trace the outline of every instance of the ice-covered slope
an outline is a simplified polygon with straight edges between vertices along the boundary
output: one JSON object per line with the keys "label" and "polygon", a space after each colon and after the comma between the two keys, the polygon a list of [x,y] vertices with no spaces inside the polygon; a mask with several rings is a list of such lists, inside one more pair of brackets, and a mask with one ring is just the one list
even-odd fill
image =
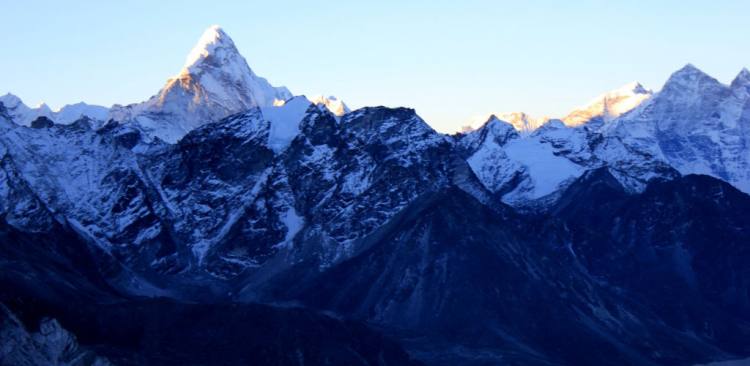
{"label": "ice-covered slope", "polygon": [[196,127],[257,106],[264,107],[273,106],[275,101],[283,101],[293,96],[285,87],[274,87],[265,79],[256,75],[250,68],[235,46],[231,38],[218,26],[212,26],[206,30],[188,56],[184,66],[177,76],[168,80],[166,84],[159,93],[142,103],[125,106],[114,106],[110,114],[111,119],[125,123],[136,123],[148,134],[169,142],[175,142]]}
{"label": "ice-covered slope", "polygon": [[584,172],[585,167],[558,153],[557,146],[548,140],[554,136],[569,142],[580,144],[586,142],[576,138],[576,131],[564,128],[560,121],[553,120],[529,135],[520,135],[514,126],[493,116],[482,128],[461,138],[459,143],[467,152],[469,165],[486,188],[501,195],[504,202],[514,205],[524,205],[551,195]]}

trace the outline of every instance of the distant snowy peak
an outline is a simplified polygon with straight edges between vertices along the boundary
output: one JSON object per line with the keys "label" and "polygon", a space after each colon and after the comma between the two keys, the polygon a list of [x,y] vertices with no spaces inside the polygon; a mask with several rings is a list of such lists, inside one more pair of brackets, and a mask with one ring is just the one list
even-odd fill
{"label": "distant snowy peak", "polygon": [[638,82],[632,82],[622,87],[599,96],[591,101],[585,106],[577,109],[573,111],[561,120],[568,126],[575,127],[594,121],[608,122],[634,109],[653,96],[653,92],[645,88]]}
{"label": "distant snowy peak", "polygon": [[111,113],[111,118],[123,122],[132,122],[138,125],[148,134],[168,142],[173,143],[195,128],[253,107],[269,107],[280,101],[290,99],[292,95],[286,87],[274,87],[265,79],[256,75],[249,67],[246,60],[240,54],[231,38],[219,26],[211,26],[202,35],[187,57],[185,64],[177,76],[168,80],[160,92],[145,102],[127,106],[116,106]]}
{"label": "distant snowy peak", "polygon": [[689,63],[684,66],[670,75],[670,77],[666,83],[665,88],[671,84],[675,84],[685,86],[698,86],[702,83],[719,83],[716,79],[712,77],[692,64]]}
{"label": "distant snowy peak", "polygon": [[54,111],[49,108],[44,102],[35,107],[29,107],[18,97],[9,93],[0,97],[0,103],[3,104],[14,123],[25,126],[30,126],[33,121],[40,117],[45,117],[58,124],[70,124],[84,117],[99,121],[103,121],[106,119],[109,109],[105,107],[96,105],[90,105],[82,102],[64,106],[58,110]]}
{"label": "distant snowy peak", "polygon": [[750,72],[747,68],[743,68],[738,74],[732,82],[731,85],[733,87],[745,87],[750,86]]}
{"label": "distant snowy peak", "polygon": [[[594,121],[609,122],[634,109],[653,96],[653,92],[645,88],[638,82],[633,82],[611,91],[600,95],[581,108],[576,109],[560,120],[569,127],[576,127]],[[512,112],[510,113],[497,113],[486,115],[480,115],[470,119],[468,123],[462,127],[460,132],[467,133],[478,129],[495,117],[510,124],[523,135],[527,135],[545,125],[552,119],[548,117],[534,117],[522,112]]]}
{"label": "distant snowy peak", "polygon": [[318,95],[308,99],[314,104],[324,106],[333,114],[338,117],[350,112],[349,107],[342,101],[333,96],[326,97],[322,95]]}
{"label": "distant snowy peak", "polygon": [[548,122],[551,119],[547,117],[534,117],[522,112],[513,112],[509,113],[505,113],[497,114],[496,117],[501,120],[509,123],[518,131],[524,133],[530,133]]}
{"label": "distant snowy peak", "polygon": [[10,93],[8,93],[0,97],[0,103],[2,103],[8,116],[17,124],[22,125],[29,125],[31,121],[40,115],[39,111],[35,111],[24,104],[20,98]]}
{"label": "distant snowy peak", "polygon": [[97,105],[91,105],[80,101],[79,103],[67,105],[58,110],[53,113],[53,122],[60,124],[70,124],[84,117],[99,121],[105,121],[109,112],[109,108]]}
{"label": "distant snowy peak", "polygon": [[469,123],[462,128],[461,132],[465,133],[480,129],[485,125],[495,120],[499,120],[505,122],[511,126],[517,131],[523,134],[528,134],[532,132],[549,121],[551,119],[547,117],[534,117],[522,112],[510,112],[508,113],[494,113],[475,117],[470,120]]}
{"label": "distant snowy peak", "polygon": [[[731,88],[697,68],[691,64],[687,65],[672,73],[660,91],[654,95],[640,110],[637,114],[629,114],[617,120],[621,130],[639,129],[645,131],[655,128],[662,129],[680,128],[673,133],[696,133],[691,129],[707,127],[712,127],[716,119],[712,117],[713,113],[726,107],[719,106],[723,101],[742,104],[742,96],[738,95],[739,99],[732,100],[728,98],[733,94]],[[719,113],[720,119],[725,120],[735,113]],[[638,121],[641,126],[637,128],[633,121]]]}
{"label": "distant snowy peak", "polygon": [[500,135],[504,135],[518,131],[514,125],[508,121],[500,118],[493,113],[481,127],[481,128],[486,129],[495,133],[499,133]]}

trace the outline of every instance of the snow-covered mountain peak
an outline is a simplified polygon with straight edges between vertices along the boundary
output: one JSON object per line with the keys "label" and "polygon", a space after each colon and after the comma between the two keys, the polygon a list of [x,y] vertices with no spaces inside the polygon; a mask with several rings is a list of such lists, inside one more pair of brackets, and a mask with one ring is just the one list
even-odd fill
{"label": "snow-covered mountain peak", "polygon": [[113,108],[109,117],[117,121],[137,123],[149,135],[157,137],[167,142],[174,143],[196,127],[219,120],[230,115],[255,107],[271,107],[277,101],[290,99],[292,95],[286,87],[274,87],[264,78],[258,76],[251,70],[244,57],[240,54],[231,38],[219,26],[211,26],[205,31],[188,56],[185,65],[177,76],[168,80],[166,84],[157,95],[142,103],[122,107],[118,106]]}
{"label": "snow-covered mountain peak", "polygon": [[0,98],[0,103],[2,103],[5,108],[7,114],[14,123],[21,125],[29,126],[33,120],[41,116],[52,118],[53,114],[51,110],[46,104],[42,103],[41,102],[37,108],[29,108],[18,96],[8,93],[1,97]]}
{"label": "snow-covered mountain peak", "polygon": [[[242,111],[248,108],[258,106],[263,107],[273,105],[274,101],[290,99],[293,95],[284,87],[273,87],[263,78],[256,75],[242,56],[232,40],[221,27],[214,25],[206,30],[188,55],[184,66],[177,77],[169,80],[159,96],[159,101],[163,102],[172,94],[179,95],[185,93],[192,97],[191,101],[196,104],[212,105],[228,110],[230,114]],[[174,88],[180,89],[175,92]]]}
{"label": "snow-covered mountain peak", "polygon": [[17,96],[11,93],[6,93],[5,95],[1,96],[0,97],[0,103],[4,104],[6,108],[14,108],[23,102],[22,101],[22,100]]}
{"label": "snow-covered mountain peak", "polygon": [[486,129],[497,132],[498,131],[517,131],[514,125],[507,121],[498,117],[497,115],[491,114],[484,124],[479,128]]}
{"label": "snow-covered mountain peak", "polygon": [[738,81],[746,83],[750,82],[750,70],[748,70],[745,66],[738,74],[734,80],[734,81]]}
{"label": "snow-covered mountain peak", "polygon": [[689,75],[708,75],[691,63],[688,63],[676,71],[672,74],[672,77],[676,76]]}
{"label": "snow-covered mountain peak", "polygon": [[341,100],[333,96],[325,97],[323,94],[308,98],[313,104],[325,106],[331,113],[338,117],[350,112],[349,107]]}
{"label": "snow-covered mountain peak", "polygon": [[47,104],[41,103],[32,108],[27,106],[20,98],[10,93],[0,97],[0,101],[5,107],[9,115],[14,123],[19,125],[28,126],[35,120],[40,117],[45,117],[53,121],[57,124],[70,124],[85,116],[100,122],[105,121],[108,114],[109,109],[105,107],[96,105],[91,105],[81,102],[74,104],[66,105],[53,111]]}
{"label": "snow-covered mountain peak", "polygon": [[494,113],[472,117],[466,125],[462,127],[461,132],[466,133],[479,129],[496,119],[504,122],[511,126],[517,131],[523,134],[529,134],[550,120],[548,117],[534,117],[522,112],[506,112],[504,113]]}
{"label": "snow-covered mountain peak", "polygon": [[640,105],[645,101],[652,97],[653,92],[638,82],[631,82],[619,88],[603,94],[591,100],[588,104],[573,111],[561,120],[568,126],[579,126],[593,121],[608,122],[632,110]]}
{"label": "snow-covered mountain peak", "polygon": [[462,126],[458,132],[462,134],[468,134],[481,128],[485,125],[491,120],[497,118],[493,113],[488,115],[477,115],[473,116]]}
{"label": "snow-covered mountain peak", "polygon": [[179,83],[182,89],[189,89],[196,88],[200,90],[190,90],[199,99],[205,99],[231,109],[235,107],[268,106],[272,105],[276,99],[285,100],[291,97],[291,93],[284,87],[274,88],[263,78],[257,76],[251,69],[246,60],[239,52],[231,38],[218,26],[212,26],[207,29],[187,56],[186,62],[179,75],[172,80],[171,84]]}
{"label": "snow-covered mountain peak", "polygon": [[520,137],[519,131],[514,125],[507,121],[499,118],[493,114],[481,129],[486,130],[488,135],[500,145],[511,139]]}
{"label": "snow-covered mountain peak", "polygon": [[87,117],[97,121],[104,122],[108,115],[109,109],[105,107],[96,105],[91,105],[83,102],[67,105],[55,111],[53,116],[56,123],[65,124],[70,124],[84,117]]}
{"label": "snow-covered mountain peak", "polygon": [[[703,112],[713,108],[713,104],[723,99],[732,94],[730,88],[716,79],[705,73],[691,64],[690,63],[672,74],[664,85],[661,91],[654,97],[653,102],[646,108],[651,108],[659,111],[659,113],[667,114],[676,113],[669,108],[678,108],[681,110],[694,107]],[[701,124],[702,122],[696,115],[689,119]]]}
{"label": "snow-covered mountain peak", "polygon": [[509,123],[518,131],[524,133],[529,133],[533,131],[539,127],[545,124],[550,119],[547,117],[533,117],[523,112],[513,112],[509,113],[502,113],[495,116],[501,120]]}
{"label": "snow-covered mountain peak", "polygon": [[672,74],[664,85],[663,91],[674,89],[687,89],[700,91],[710,86],[723,86],[719,81],[704,72],[691,64],[688,64],[683,67]]}
{"label": "snow-covered mountain peak", "polygon": [[745,130],[747,101],[750,93],[740,87],[744,75],[739,75],[731,88],[689,64],[672,74],[660,92],[655,95],[635,113],[630,113],[615,121],[605,134],[609,134],[625,144],[630,151],[641,151],[643,156],[655,157],[683,174],[705,174],[724,179],[744,191],[750,190],[749,159],[746,150],[748,136]]}
{"label": "snow-covered mountain peak", "polygon": [[47,113],[51,113],[52,111],[52,109],[44,102],[40,102],[34,107],[33,108]]}
{"label": "snow-covered mountain peak", "polygon": [[735,77],[731,83],[731,88],[735,90],[742,90],[746,95],[750,95],[750,72],[747,68],[743,68],[736,77]]}
{"label": "snow-covered mountain peak", "polygon": [[204,61],[210,57],[214,57],[223,58],[220,63],[225,63],[233,58],[237,58],[241,57],[231,38],[225,33],[219,25],[214,25],[205,30],[203,34],[187,56],[185,64],[181,73],[192,73],[199,72],[202,66]]}
{"label": "snow-covered mountain peak", "polygon": [[651,91],[643,86],[640,82],[635,81],[624,86],[625,90],[637,94],[643,94],[650,93]]}

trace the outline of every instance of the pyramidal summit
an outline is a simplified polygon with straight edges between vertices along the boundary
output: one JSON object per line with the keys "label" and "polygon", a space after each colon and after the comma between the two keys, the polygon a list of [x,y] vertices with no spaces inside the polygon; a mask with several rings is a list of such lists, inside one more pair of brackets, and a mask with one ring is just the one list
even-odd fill
{"label": "pyramidal summit", "polygon": [[155,95],[145,102],[124,106],[114,106],[109,117],[120,122],[130,123],[134,122],[149,134],[160,138],[165,141],[173,143],[196,127],[254,107],[274,106],[274,102],[285,101],[293,96],[286,87],[274,87],[264,78],[258,76],[252,71],[244,57],[240,54],[231,38],[218,26],[210,26],[203,34],[188,55],[185,64],[178,75],[168,80],[165,86]]}

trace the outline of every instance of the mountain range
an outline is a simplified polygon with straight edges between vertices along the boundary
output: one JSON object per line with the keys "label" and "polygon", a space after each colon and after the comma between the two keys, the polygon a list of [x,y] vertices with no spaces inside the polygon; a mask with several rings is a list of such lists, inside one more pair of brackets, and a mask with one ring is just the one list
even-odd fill
{"label": "mountain range", "polygon": [[439,134],[409,108],[366,107],[352,111],[338,98],[296,96],[256,75],[220,26],[207,29],[178,73],[156,95],[141,103],[108,108],[80,103],[53,111],[43,105],[32,109],[10,94],[0,97],[0,296],[0,344],[0,364],[168,364],[495,365],[689,365],[750,356],[750,112],[750,73],[745,69],[727,86],[689,64],[674,73],[657,93],[634,83],[604,94],[562,118],[534,118],[522,113],[489,115],[455,135]]}

